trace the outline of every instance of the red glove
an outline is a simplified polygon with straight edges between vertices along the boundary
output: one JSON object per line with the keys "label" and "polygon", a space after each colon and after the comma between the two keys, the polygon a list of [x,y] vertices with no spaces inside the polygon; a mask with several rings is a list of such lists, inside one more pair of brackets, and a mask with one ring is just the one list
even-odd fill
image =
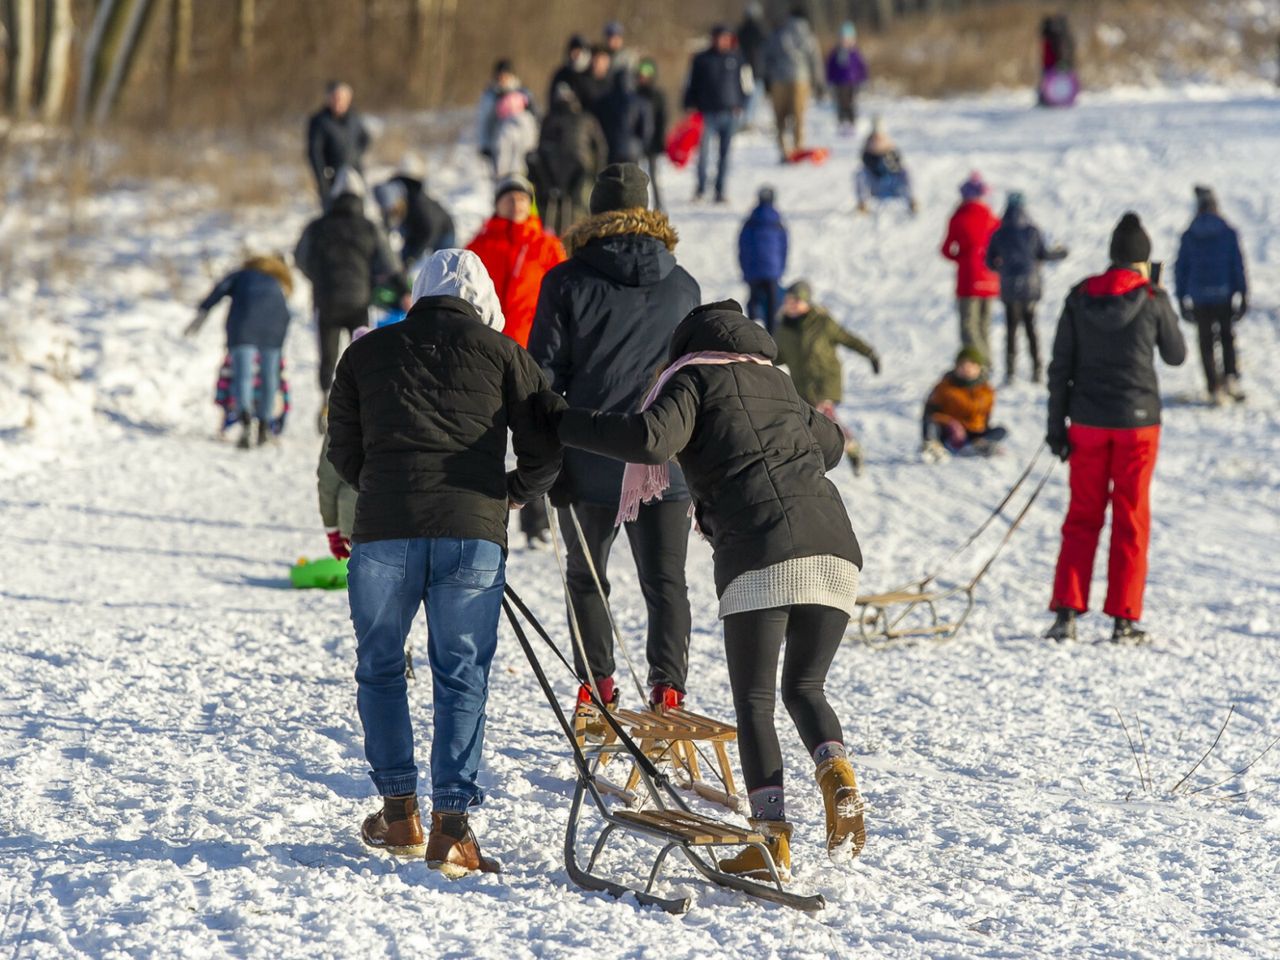
{"label": "red glove", "polygon": [[337,559],[346,559],[350,557],[351,542],[348,538],[344,537],[339,529],[335,528],[326,530],[330,551],[333,557]]}

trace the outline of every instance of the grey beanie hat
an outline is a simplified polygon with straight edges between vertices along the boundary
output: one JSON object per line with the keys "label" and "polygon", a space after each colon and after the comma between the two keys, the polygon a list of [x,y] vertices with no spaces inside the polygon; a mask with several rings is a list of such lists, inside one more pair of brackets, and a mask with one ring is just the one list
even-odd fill
{"label": "grey beanie hat", "polygon": [[636,163],[627,162],[608,165],[597,177],[591,193],[589,207],[592,215],[611,211],[638,208],[648,209],[650,178]]}

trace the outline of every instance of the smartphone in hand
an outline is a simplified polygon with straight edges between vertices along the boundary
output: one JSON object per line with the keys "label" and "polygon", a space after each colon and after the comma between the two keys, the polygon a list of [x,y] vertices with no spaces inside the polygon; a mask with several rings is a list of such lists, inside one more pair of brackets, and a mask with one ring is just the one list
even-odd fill
{"label": "smartphone in hand", "polygon": [[1160,287],[1163,267],[1163,262],[1159,261],[1153,261],[1150,265],[1150,284],[1154,287]]}

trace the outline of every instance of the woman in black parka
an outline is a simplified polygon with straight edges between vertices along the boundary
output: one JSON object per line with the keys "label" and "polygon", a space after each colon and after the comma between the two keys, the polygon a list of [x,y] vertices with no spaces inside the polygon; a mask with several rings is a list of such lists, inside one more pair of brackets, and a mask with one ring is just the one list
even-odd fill
{"label": "woman in black parka", "polygon": [[[773,720],[778,659],[785,638],[781,689],[784,702],[815,762],[826,809],[828,851],[837,862],[857,855],[865,840],[861,801],[837,718],[823,691],[825,678],[854,609],[862,557],[840,495],[824,474],[842,460],[845,439],[837,426],[800,398],[789,376],[772,364],[778,348],[767,333],[744,315],[737,302],[726,301],[697,308],[678,326],[672,338],[667,369],[642,413],[622,414],[566,407],[559,395],[545,394],[542,401],[564,444],[640,464],[660,465],[675,457],[691,490],[697,525],[713,546],[716,586],[724,628],[726,657],[738,723],[738,743],[754,826],[765,833],[779,871],[788,874],[790,825],[785,820],[781,750]],[[720,865],[731,873],[767,875],[761,854],[749,848]]]}

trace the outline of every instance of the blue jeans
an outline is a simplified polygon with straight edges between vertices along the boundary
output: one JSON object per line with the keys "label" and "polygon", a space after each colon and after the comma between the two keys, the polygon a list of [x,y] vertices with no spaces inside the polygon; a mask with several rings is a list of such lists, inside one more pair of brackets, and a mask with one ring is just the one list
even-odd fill
{"label": "blue jeans", "polygon": [[718,162],[715,189],[717,198],[724,197],[728,168],[728,159],[731,141],[737,127],[737,119],[731,111],[703,114],[704,127],[699,149],[697,168],[697,192],[700,196],[706,190],[710,149],[712,137],[718,137]]}
{"label": "blue jeans", "polygon": [[476,781],[483,747],[489,672],[496,646],[498,622],[505,583],[505,555],[498,543],[477,539],[417,538],[356,543],[347,569],[351,616],[357,639],[357,704],[365,735],[365,752],[373,782],[382,797],[416,794],[418,777],[405,674],[404,645],[419,607],[425,603],[428,627],[428,654],[432,677],[434,721],[430,760],[433,810],[460,813],[484,799]]}
{"label": "blue jeans", "polygon": [[[232,395],[241,418],[247,416],[270,421],[276,394],[280,383],[280,348],[262,348],[251,345],[238,345],[230,348],[232,367]],[[255,361],[258,369],[258,384],[255,392]]]}

